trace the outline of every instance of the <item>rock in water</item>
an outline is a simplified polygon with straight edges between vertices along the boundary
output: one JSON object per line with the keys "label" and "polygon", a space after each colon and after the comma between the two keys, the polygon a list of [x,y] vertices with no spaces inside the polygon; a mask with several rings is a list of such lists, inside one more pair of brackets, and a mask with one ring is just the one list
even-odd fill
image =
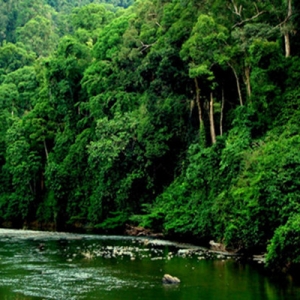
{"label": "rock in water", "polygon": [[38,249],[41,251],[45,250],[45,244],[41,243],[40,245],[39,243]]}
{"label": "rock in water", "polygon": [[208,243],[211,245],[211,249],[217,251],[226,251],[226,248],[224,244],[220,243],[213,242],[215,241],[213,240],[212,240]]}
{"label": "rock in water", "polygon": [[164,275],[162,280],[163,284],[176,284],[180,283],[180,279],[176,277],[174,277],[168,274],[166,274]]}

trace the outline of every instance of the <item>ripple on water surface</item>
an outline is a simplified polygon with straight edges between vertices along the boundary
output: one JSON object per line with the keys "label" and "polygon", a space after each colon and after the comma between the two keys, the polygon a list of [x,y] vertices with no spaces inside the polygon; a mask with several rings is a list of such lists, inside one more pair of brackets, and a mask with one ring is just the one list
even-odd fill
{"label": "ripple on water surface", "polygon": [[[222,300],[229,299],[249,300],[254,299],[259,300],[300,299],[300,292],[299,285],[293,284],[287,280],[279,286],[250,265],[243,265],[231,260],[224,259],[220,260],[204,259],[206,252],[196,247],[158,240],[142,238],[83,235],[63,233],[54,233],[27,231],[12,231],[0,229],[0,299],[27,300],[53,299],[58,300],[88,299],[123,300],[140,299],[144,300],[163,299],[171,300],[187,299],[191,300],[206,299]],[[165,286],[161,284],[161,279],[164,273],[169,273],[180,278],[182,282],[177,286]]]}

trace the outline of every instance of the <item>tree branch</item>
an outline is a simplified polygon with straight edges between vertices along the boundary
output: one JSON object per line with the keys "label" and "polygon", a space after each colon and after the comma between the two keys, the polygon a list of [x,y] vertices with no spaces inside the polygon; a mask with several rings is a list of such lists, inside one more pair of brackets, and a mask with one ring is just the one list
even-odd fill
{"label": "tree branch", "polygon": [[257,13],[259,13],[259,10],[255,2],[254,5],[256,9]]}
{"label": "tree branch", "polygon": [[237,15],[241,18],[242,6],[241,4],[239,8],[238,8],[236,4],[233,0],[231,0],[234,10],[232,10],[233,13]]}
{"label": "tree branch", "polygon": [[139,50],[141,53],[149,48],[155,44],[156,43],[148,44],[144,44],[142,41],[140,42],[142,46],[139,48]]}
{"label": "tree branch", "polygon": [[275,26],[275,28],[280,27],[288,21],[289,21],[289,19],[294,15],[292,14],[290,15],[288,15],[282,22]]}
{"label": "tree branch", "polygon": [[234,28],[243,24],[252,20],[253,20],[258,17],[262,14],[266,12],[264,11],[260,11],[262,12],[258,12],[257,14],[250,18],[248,18],[240,22],[239,22],[232,26],[232,28]]}

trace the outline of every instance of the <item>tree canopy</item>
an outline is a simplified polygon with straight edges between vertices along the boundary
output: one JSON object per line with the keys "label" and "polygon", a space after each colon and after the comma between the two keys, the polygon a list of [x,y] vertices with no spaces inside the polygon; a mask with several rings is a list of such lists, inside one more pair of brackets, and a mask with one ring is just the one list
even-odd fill
{"label": "tree canopy", "polygon": [[57,229],[91,229],[104,232],[120,232],[127,223],[144,226],[177,237],[197,237],[203,244],[214,238],[231,249],[266,250],[268,265],[272,268],[299,262],[299,253],[290,251],[290,247],[300,248],[298,238],[289,239],[298,230],[300,197],[299,116],[300,95],[299,4],[291,0],[282,1],[218,0],[201,1],[163,0],[94,0],[38,0],[30,1],[8,0],[0,3],[0,131],[0,222],[15,227],[34,226]]}

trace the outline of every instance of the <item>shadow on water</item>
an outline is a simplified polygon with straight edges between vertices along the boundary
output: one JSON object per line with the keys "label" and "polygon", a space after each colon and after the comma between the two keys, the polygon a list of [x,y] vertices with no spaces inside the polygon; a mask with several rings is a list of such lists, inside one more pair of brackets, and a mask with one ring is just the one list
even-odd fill
{"label": "shadow on water", "polygon": [[[295,283],[291,277],[279,280],[267,276],[256,267],[249,264],[238,263],[231,259],[210,259],[200,252],[192,252],[192,255],[185,255],[189,252],[180,245],[163,241],[157,241],[153,243],[147,239],[139,238],[43,233],[16,231],[11,235],[8,231],[3,235],[0,230],[0,300],[17,300],[54,299],[58,300],[89,299],[121,300],[134,299],[148,300],[159,299],[181,300],[206,299],[223,300],[227,299],[252,300],[269,299],[273,300],[284,299],[300,299],[300,287],[299,282]],[[179,277],[182,282],[177,285],[163,285],[161,279],[166,273]]]}

